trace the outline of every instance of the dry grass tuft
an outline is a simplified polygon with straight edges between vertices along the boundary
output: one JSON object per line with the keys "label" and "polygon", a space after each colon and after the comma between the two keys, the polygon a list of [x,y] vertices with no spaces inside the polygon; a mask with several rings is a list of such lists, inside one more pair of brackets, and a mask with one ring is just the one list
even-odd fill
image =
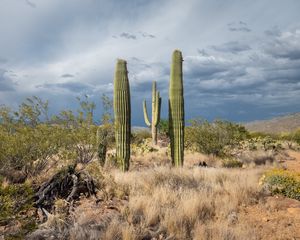
{"label": "dry grass tuft", "polygon": [[[210,225],[214,226],[217,221],[225,225],[237,223],[237,217],[232,220],[233,216],[238,215],[239,207],[244,204],[250,204],[257,201],[259,195],[258,180],[260,174],[259,170],[214,169],[210,168],[206,169],[196,168],[190,169],[186,168],[176,169],[172,169],[165,167],[161,167],[154,169],[148,169],[140,172],[134,171],[126,173],[122,173],[118,171],[112,172],[117,185],[121,185],[129,188],[129,201],[125,211],[127,214],[126,221],[134,226],[134,229],[138,228],[145,232],[148,229],[159,229],[168,236],[173,236],[177,239],[193,239],[195,236],[195,232],[199,226],[205,225]],[[237,239],[230,237],[234,229],[229,231],[224,235],[225,230],[220,232],[220,237],[211,239]]]}

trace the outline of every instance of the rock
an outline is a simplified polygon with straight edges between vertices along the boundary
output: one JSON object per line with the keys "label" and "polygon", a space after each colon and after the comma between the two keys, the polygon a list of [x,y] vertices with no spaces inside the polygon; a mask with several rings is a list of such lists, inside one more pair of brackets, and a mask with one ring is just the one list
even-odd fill
{"label": "rock", "polygon": [[235,224],[238,222],[238,214],[235,212],[231,212],[227,217],[228,222],[230,225]]}
{"label": "rock", "polygon": [[271,221],[270,220],[269,218],[265,217],[264,218],[263,216],[262,221],[267,222]]}

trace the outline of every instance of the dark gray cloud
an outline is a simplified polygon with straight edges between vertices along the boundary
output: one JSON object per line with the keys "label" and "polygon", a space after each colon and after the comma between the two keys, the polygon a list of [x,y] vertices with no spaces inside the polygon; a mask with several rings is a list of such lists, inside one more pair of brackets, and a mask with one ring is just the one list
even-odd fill
{"label": "dark gray cloud", "polygon": [[35,3],[29,0],[25,0],[26,4],[32,8],[36,8],[37,7]]}
{"label": "dark gray cloud", "polygon": [[8,59],[1,57],[0,58],[0,64],[3,64],[8,62]]}
{"label": "dark gray cloud", "polygon": [[135,40],[137,39],[136,35],[125,32],[121,33],[119,36],[122,38],[130,39]]}
{"label": "dark gray cloud", "polygon": [[8,71],[4,69],[0,69],[0,92],[13,91],[15,91],[15,84],[7,75]]}
{"label": "dark gray cloud", "polygon": [[[100,93],[112,94],[115,59],[120,58],[127,59],[133,107],[133,124],[143,124],[141,99],[151,99],[151,82],[156,80],[163,99],[163,115],[167,115],[167,106],[171,53],[176,48],[182,49],[184,59],[184,73],[186,117],[191,118],[201,115],[205,117],[225,117],[233,120],[259,118],[279,112],[300,110],[299,55],[299,25],[300,19],[298,11],[300,4],[294,0],[274,0],[246,1],[232,0],[228,2],[207,0],[201,1],[192,0],[187,4],[180,0],[168,0],[160,2],[160,8],[157,8],[157,1],[137,0],[130,1],[108,0],[93,0],[89,1],[75,0],[45,0],[41,1],[31,0],[15,1],[5,0],[0,9],[0,42],[1,56],[10,60],[0,61],[0,68],[13,70],[14,72],[1,73],[0,88],[5,89],[15,89],[14,95],[7,91],[0,94],[1,103],[18,105],[21,96],[39,95],[49,99],[54,104],[54,108],[68,108],[76,103],[74,96],[87,92],[99,102]],[[268,11],[264,11],[265,7],[272,5]],[[274,17],[280,11],[280,17]]]}
{"label": "dark gray cloud", "polygon": [[241,21],[237,22],[232,22],[228,24],[227,23],[228,29],[229,31],[236,32],[251,32],[251,30],[245,22]]}
{"label": "dark gray cloud", "polygon": [[141,32],[140,30],[139,34],[140,33],[142,37],[147,38],[155,38],[156,36],[152,34],[150,34],[146,32]]}
{"label": "dark gray cloud", "polygon": [[209,54],[203,49],[197,49],[198,54],[202,56],[209,56]]}
{"label": "dark gray cloud", "polygon": [[156,38],[156,36],[152,34],[145,32],[140,31],[136,34],[125,32],[122,33],[117,36],[115,35],[114,35],[111,37],[116,39],[120,37],[121,38],[129,39],[133,40],[137,40],[139,35],[139,38],[146,38],[151,39]]}
{"label": "dark gray cloud", "polygon": [[247,44],[241,43],[237,41],[230,41],[232,42],[228,42],[221,45],[215,45],[211,46],[211,48],[217,51],[224,52],[229,52],[234,54],[245,51],[250,50],[251,50],[251,47]]}
{"label": "dark gray cloud", "polygon": [[[229,44],[229,50],[231,46],[236,47],[239,54],[227,55],[233,51],[228,50],[226,45],[213,54],[200,54],[200,56],[191,56],[185,57],[185,90],[186,100],[195,108],[189,111],[199,112],[199,114],[206,117],[216,116],[231,119],[235,116],[234,119],[247,120],[255,119],[251,113],[253,111],[257,113],[261,118],[268,116],[272,113],[281,111],[286,108],[296,111],[300,111],[300,107],[296,104],[300,99],[300,62],[297,56],[300,48],[299,43],[299,30],[294,31],[284,32],[277,34],[267,34],[267,38],[263,39],[262,44],[245,47],[247,51],[242,51],[244,47],[240,47],[238,43],[234,44]],[[210,111],[213,108],[215,112]]]}
{"label": "dark gray cloud", "polygon": [[281,32],[277,26],[275,26],[272,28],[267,30],[266,29],[264,33],[268,36],[276,36],[274,37],[279,36],[281,35]]}
{"label": "dark gray cloud", "polygon": [[296,30],[292,32],[287,32],[283,33],[279,31],[277,35],[271,35],[271,40],[269,40],[265,48],[266,53],[267,53],[271,55],[276,58],[284,58],[292,60],[300,60],[300,30]]}
{"label": "dark gray cloud", "polygon": [[35,86],[38,88],[58,90],[60,89],[65,90],[67,90],[71,92],[80,93],[87,93],[93,90],[93,87],[87,84],[82,83],[78,82],[67,82],[63,83],[47,83],[40,85]]}
{"label": "dark gray cloud", "polygon": [[76,77],[72,74],[67,73],[60,76],[63,78],[72,78]]}

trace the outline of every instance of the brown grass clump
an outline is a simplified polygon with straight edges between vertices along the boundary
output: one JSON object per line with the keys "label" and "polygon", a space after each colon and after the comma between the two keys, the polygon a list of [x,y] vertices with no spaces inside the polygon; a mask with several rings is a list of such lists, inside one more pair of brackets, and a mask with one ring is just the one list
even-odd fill
{"label": "brown grass clump", "polygon": [[[211,229],[216,228],[216,224],[230,225],[234,226],[238,221],[238,217],[239,207],[244,204],[250,204],[254,202],[258,199],[259,191],[257,184],[259,173],[257,170],[244,171],[240,170],[214,169],[201,169],[197,168],[191,169],[172,169],[164,167],[146,170],[141,172],[136,171],[127,173],[122,173],[118,171],[113,173],[117,184],[129,187],[130,191],[128,204],[124,210],[126,221],[133,225],[135,229],[145,232],[150,229],[152,232],[175,237],[172,239],[196,239],[196,231],[209,231],[207,227],[203,230],[203,226],[212,226]],[[223,229],[218,236],[214,235],[214,239],[236,239],[234,238],[224,238],[226,230]],[[240,230],[233,228],[227,233],[235,236],[235,232]]]}

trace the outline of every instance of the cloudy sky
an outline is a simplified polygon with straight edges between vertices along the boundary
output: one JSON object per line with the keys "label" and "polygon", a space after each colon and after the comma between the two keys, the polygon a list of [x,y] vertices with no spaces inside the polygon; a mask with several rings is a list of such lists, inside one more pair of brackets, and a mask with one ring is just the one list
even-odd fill
{"label": "cloudy sky", "polygon": [[294,0],[134,0],[128,1],[114,0],[0,0],[0,103],[15,107],[28,96],[36,95],[49,100],[52,113],[67,108],[76,108],[76,97],[86,94],[98,105],[97,114],[101,114],[101,104],[100,97],[104,93],[112,97],[114,66],[117,58],[127,59],[131,87],[133,124],[143,126],[142,100],[146,98],[149,102],[151,95],[151,81],[156,80],[163,99],[162,117],[167,118],[168,86],[171,56],[173,49],[180,49],[183,53],[186,119],[202,116],[209,119],[220,118],[236,121],[247,121],[270,118],[280,115],[300,111],[300,0]]}

